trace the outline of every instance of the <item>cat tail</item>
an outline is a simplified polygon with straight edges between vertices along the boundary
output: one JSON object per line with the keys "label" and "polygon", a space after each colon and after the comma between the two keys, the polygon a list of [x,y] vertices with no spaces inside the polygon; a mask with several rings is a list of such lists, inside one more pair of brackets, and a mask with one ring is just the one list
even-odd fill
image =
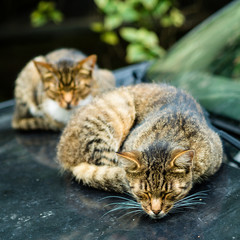
{"label": "cat tail", "polygon": [[103,165],[99,166],[85,162],[83,162],[76,166],[70,168],[72,172],[77,181],[82,182],[86,185],[96,188],[101,189],[108,191],[125,192],[128,190],[127,185],[128,187],[126,180],[126,174],[124,169],[120,167],[116,166],[111,166]]}

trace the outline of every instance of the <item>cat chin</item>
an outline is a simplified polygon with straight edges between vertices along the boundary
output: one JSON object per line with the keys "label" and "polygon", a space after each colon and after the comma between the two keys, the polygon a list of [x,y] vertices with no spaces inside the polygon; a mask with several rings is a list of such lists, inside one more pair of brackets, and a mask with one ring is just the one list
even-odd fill
{"label": "cat chin", "polygon": [[68,110],[61,107],[59,105],[57,102],[51,99],[46,99],[43,103],[43,110],[55,120],[62,123],[66,124],[69,120],[72,113],[73,113],[74,109]]}
{"label": "cat chin", "polygon": [[90,94],[89,96],[79,102],[79,103],[76,107],[69,110],[66,109],[59,106],[59,104],[55,101],[51,99],[46,99],[43,103],[43,110],[55,120],[62,123],[67,124],[67,123],[69,120],[71,115],[75,110],[77,108],[86,105],[92,101],[93,98]]}
{"label": "cat chin", "polygon": [[148,214],[151,218],[156,220],[161,219],[165,216],[166,216],[166,213],[163,213],[162,211],[157,215],[152,212],[148,213]]}

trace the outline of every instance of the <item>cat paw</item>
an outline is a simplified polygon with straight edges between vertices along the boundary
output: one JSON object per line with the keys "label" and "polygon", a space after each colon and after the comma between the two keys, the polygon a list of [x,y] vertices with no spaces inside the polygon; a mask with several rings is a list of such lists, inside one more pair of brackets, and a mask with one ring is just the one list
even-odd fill
{"label": "cat paw", "polygon": [[33,116],[38,117],[43,117],[44,115],[44,114],[41,110],[34,106],[30,106],[30,112]]}

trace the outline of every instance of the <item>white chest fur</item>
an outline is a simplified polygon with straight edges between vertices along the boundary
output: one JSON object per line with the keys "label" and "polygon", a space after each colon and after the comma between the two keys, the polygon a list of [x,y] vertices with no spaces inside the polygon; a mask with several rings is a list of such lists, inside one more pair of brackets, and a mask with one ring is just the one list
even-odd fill
{"label": "white chest fur", "polygon": [[53,100],[49,99],[46,99],[43,104],[43,111],[49,115],[55,120],[61,122],[65,124],[67,123],[73,111],[74,110],[67,110],[63,108],[61,108],[57,102]]}
{"label": "white chest fur", "polygon": [[[69,120],[72,114],[76,109],[77,107],[73,108],[75,109],[68,110],[61,108],[57,102],[51,99],[46,99],[43,104],[43,111],[49,115],[55,120],[63,123],[66,124]],[[88,97],[84,99],[79,102],[78,107],[83,106],[91,102],[92,98],[92,97],[90,94]]]}

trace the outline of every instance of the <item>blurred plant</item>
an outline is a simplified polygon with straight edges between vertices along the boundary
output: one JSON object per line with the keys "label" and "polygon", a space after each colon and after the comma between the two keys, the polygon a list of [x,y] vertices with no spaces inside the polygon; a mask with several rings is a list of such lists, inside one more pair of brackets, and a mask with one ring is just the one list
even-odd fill
{"label": "blurred plant", "polygon": [[234,78],[238,78],[239,81],[240,75],[240,49],[238,49],[237,53],[236,51],[236,56],[234,60],[234,65],[233,76]]}
{"label": "blurred plant", "polygon": [[218,54],[209,66],[208,71],[216,75],[220,75],[228,78],[229,79],[233,79],[237,81],[240,81],[240,37],[238,38],[228,42]]}
{"label": "blurred plant", "polygon": [[96,32],[100,33],[101,40],[110,45],[118,45],[121,37],[123,39],[128,43],[126,51],[126,59],[129,63],[147,60],[164,56],[165,50],[160,45],[158,36],[162,27],[168,27],[172,26],[179,27],[184,23],[184,17],[180,11],[174,6],[176,5],[174,0],[94,0],[97,6],[104,15],[103,22],[96,22],[92,24],[92,30]]}
{"label": "blurred plant", "polygon": [[44,1],[40,1],[38,5],[36,10],[31,13],[30,17],[32,26],[37,27],[38,27],[42,26],[51,21],[52,21],[55,23],[60,23],[63,19],[63,15],[60,11],[56,10],[56,7],[54,2],[48,1],[50,2]]}

